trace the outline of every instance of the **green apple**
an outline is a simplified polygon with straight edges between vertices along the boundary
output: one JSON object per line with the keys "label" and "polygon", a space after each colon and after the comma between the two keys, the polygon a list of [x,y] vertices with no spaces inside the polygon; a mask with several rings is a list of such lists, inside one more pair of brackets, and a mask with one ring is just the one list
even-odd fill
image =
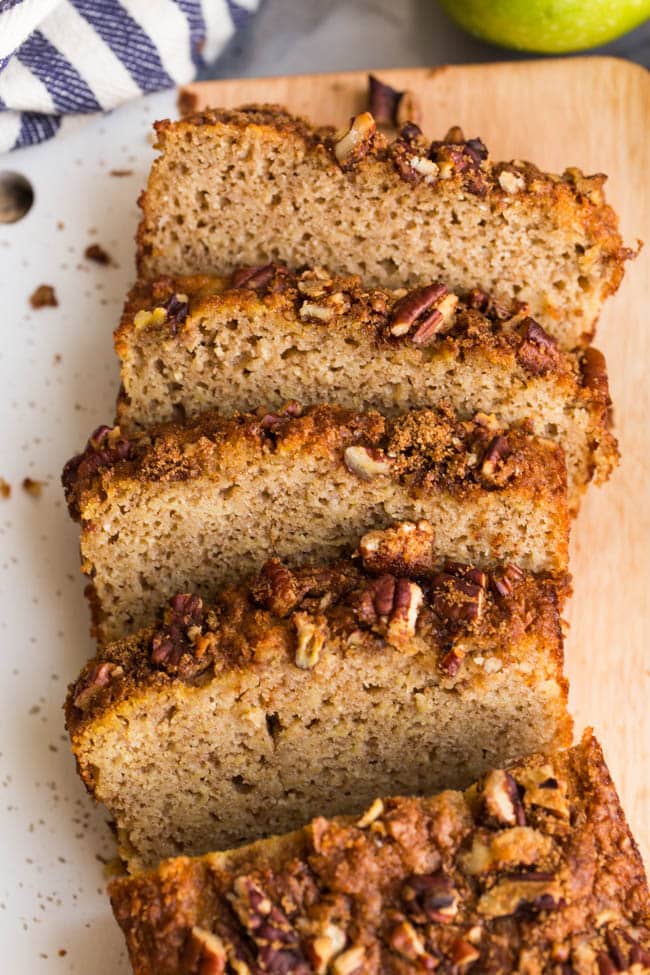
{"label": "green apple", "polygon": [[461,26],[482,39],[501,46],[522,50],[546,53],[563,53],[591,48],[615,39],[636,27],[650,16],[650,0],[440,0],[441,7]]}

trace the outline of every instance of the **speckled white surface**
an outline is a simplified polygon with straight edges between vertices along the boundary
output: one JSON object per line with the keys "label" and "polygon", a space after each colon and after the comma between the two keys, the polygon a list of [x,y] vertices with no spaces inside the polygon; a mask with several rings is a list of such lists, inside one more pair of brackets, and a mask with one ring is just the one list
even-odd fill
{"label": "speckled white surface", "polygon": [[[62,706],[66,688],[92,650],[78,554],[78,529],[68,518],[59,479],[64,461],[83,445],[91,429],[113,416],[118,370],[112,350],[112,332],[133,274],[133,237],[137,220],[136,200],[154,154],[148,137],[153,119],[175,114],[175,94],[166,93],[124,108],[47,145],[0,158],[0,169],[12,168],[28,176],[37,194],[31,213],[15,225],[0,225],[0,293],[2,297],[0,357],[0,476],[12,486],[11,498],[0,501],[0,939],[4,965],[15,975],[79,973],[98,975],[121,975],[130,970],[105,894],[104,860],[114,854],[104,811],[95,808],[77,778],[64,729]],[[32,310],[29,295],[42,283],[54,285],[59,307]],[[84,249],[98,241],[114,260],[108,268],[84,259]],[[32,498],[20,487],[25,476],[45,482],[40,499]],[[131,176],[110,176],[112,169],[131,169]]]}

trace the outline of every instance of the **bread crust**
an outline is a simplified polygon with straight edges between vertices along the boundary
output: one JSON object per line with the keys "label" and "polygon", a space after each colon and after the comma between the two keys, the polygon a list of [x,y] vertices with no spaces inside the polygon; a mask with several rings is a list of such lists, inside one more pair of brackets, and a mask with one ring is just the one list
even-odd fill
{"label": "bread crust", "polygon": [[[534,756],[502,772],[492,772],[465,793],[446,792],[429,799],[396,798],[374,803],[362,819],[316,819],[302,831],[228,852],[164,861],[156,871],[111,882],[112,907],[125,936],[136,975],[173,975],[199,971],[198,962],[214,965],[209,971],[224,971],[234,957],[252,971],[263,956],[304,975],[318,970],[319,950],[329,947],[329,958],[356,963],[355,971],[390,975],[423,970],[457,971],[460,957],[467,969],[488,973],[546,975],[569,971],[578,975],[650,971],[650,903],[644,869],[598,743],[588,731],[581,744],[565,752]],[[256,919],[267,914],[266,903],[284,937],[269,943]]]}
{"label": "bread crust", "polygon": [[[569,591],[569,580],[526,574],[508,564],[491,570],[442,562],[437,558],[430,525],[404,523],[382,532],[371,532],[361,541],[361,554],[331,564],[290,567],[273,558],[258,573],[242,584],[224,588],[212,605],[204,605],[200,598],[179,593],[149,628],[100,649],[70,686],[65,706],[66,722],[83,780],[92,787],[93,770],[84,765],[82,743],[85,732],[105,720],[109,722],[123,701],[177,686],[203,687],[231,672],[245,670],[261,672],[268,666],[296,667],[299,628],[327,633],[325,653],[339,657],[342,665],[348,653],[382,653],[397,648],[408,655],[420,653],[431,659],[443,687],[481,687],[487,661],[496,651],[502,667],[515,666],[527,659],[532,636],[548,655],[548,676],[557,682],[566,701],[569,685],[564,677],[560,610]],[[398,580],[418,588],[417,630],[405,638],[391,626],[390,611],[385,615],[376,613],[377,585],[388,585],[393,593]],[[167,641],[170,645],[164,660],[155,649]],[[315,661],[311,672],[317,682],[321,677]]]}
{"label": "bread crust", "polygon": [[[213,140],[252,136],[271,151],[282,151],[311,165],[328,180],[357,183],[361,187],[387,187],[401,199],[406,192],[417,207],[420,200],[436,198],[451,201],[467,194],[478,197],[494,214],[510,212],[513,207],[523,219],[543,212],[554,227],[563,230],[578,230],[585,242],[576,264],[590,271],[596,261],[599,267],[598,288],[600,303],[617,290],[623,277],[625,262],[635,254],[623,245],[616,214],[606,202],[602,188],[606,178],[602,173],[587,177],[576,167],[568,167],[561,176],[543,172],[528,161],[492,162],[480,140],[429,143],[418,130],[407,127],[390,143],[380,132],[375,132],[351,165],[343,165],[337,160],[336,141],[332,128],[313,128],[307,120],[295,117],[278,105],[254,105],[235,110],[207,110],[173,122],[165,120],[156,123],[157,147],[163,154],[175,145],[191,144],[195,138]],[[155,203],[161,164],[155,161],[149,183],[139,200],[144,215],[136,235],[138,272],[145,278],[155,275],[159,269],[156,236],[160,215]],[[443,160],[445,178],[426,179],[407,163],[414,158]],[[595,321],[584,321],[581,342],[586,343],[593,335]],[[508,178],[518,188],[508,189]],[[562,318],[562,310],[549,312]]]}
{"label": "bread crust", "polygon": [[[566,468],[562,450],[550,441],[531,436],[527,424],[501,429],[481,415],[469,421],[459,421],[452,409],[443,403],[434,409],[410,411],[392,420],[375,411],[360,413],[329,404],[303,408],[292,402],[284,412],[270,414],[263,410],[226,417],[210,410],[184,423],[167,423],[131,439],[122,438],[119,428],[101,428],[92,435],[84,451],[68,461],[61,476],[71,517],[86,522],[92,519],[96,498],[116,497],[138,486],[144,490],[149,484],[219,477],[224,461],[244,467],[269,451],[295,459],[304,454],[327,456],[335,466],[346,467],[346,449],[355,445],[368,452],[368,456],[386,460],[386,475],[408,485],[414,493],[441,489],[455,495],[470,497],[485,490],[500,490],[506,487],[529,499],[541,494],[561,500],[566,498]],[[498,478],[484,476],[485,459],[503,430],[509,450]],[[566,505],[558,504],[558,515],[569,532]]]}

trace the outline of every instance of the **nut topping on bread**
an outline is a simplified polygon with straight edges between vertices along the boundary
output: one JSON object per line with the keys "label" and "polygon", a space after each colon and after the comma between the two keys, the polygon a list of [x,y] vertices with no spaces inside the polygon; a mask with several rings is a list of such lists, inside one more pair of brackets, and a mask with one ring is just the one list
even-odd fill
{"label": "nut topping on bread", "polygon": [[572,813],[566,824],[533,812],[527,827],[484,823],[476,786],[463,793],[448,791],[429,798],[385,798],[374,803],[365,817],[317,818],[297,832],[248,847],[213,853],[199,859],[170,859],[148,873],[112,882],[111,899],[138,975],[187,975],[179,964],[185,943],[194,941],[196,928],[216,934],[231,959],[236,949],[248,972],[279,971],[269,959],[269,948],[288,952],[287,970],[313,973],[353,973],[383,975],[433,972],[466,975],[646,975],[650,969],[650,900],[642,863],[632,839],[598,744],[587,734],[580,745],[567,751],[536,755],[499,771],[519,785],[531,769],[551,763],[555,778],[564,782]]}

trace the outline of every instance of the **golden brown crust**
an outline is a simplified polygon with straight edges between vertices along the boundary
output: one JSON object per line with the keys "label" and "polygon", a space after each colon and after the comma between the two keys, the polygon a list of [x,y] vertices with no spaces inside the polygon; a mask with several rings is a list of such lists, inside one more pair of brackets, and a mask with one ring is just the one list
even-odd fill
{"label": "golden brown crust", "polygon": [[[550,373],[574,382],[578,375],[577,356],[561,351],[553,338],[531,317],[524,302],[497,302],[478,289],[459,297],[450,327],[437,330],[426,344],[414,339],[416,326],[399,335],[390,332],[396,306],[404,298],[405,292],[379,288],[364,288],[359,276],[330,274],[320,268],[294,273],[280,263],[264,267],[240,269],[228,278],[204,275],[176,277],[162,276],[152,281],[140,281],[131,289],[115,337],[117,355],[125,354],[127,338],[141,330],[157,336],[161,342],[173,339],[192,348],[202,320],[250,312],[267,311],[296,322],[302,329],[326,327],[328,331],[346,331],[352,326],[371,342],[379,344],[413,344],[417,348],[447,356],[451,353],[460,358],[478,352],[491,361],[520,368],[529,376]],[[169,313],[166,307],[174,297],[185,299],[182,318]],[[308,311],[311,307],[323,312],[322,320]],[[450,295],[444,285],[437,285],[445,296]],[[245,279],[246,272],[254,276],[249,284]],[[158,308],[165,314],[153,315]]]}
{"label": "golden brown crust", "polygon": [[[568,167],[561,176],[543,172],[532,163],[523,161],[493,162],[480,139],[465,140],[461,133],[451,139],[428,141],[417,127],[408,123],[391,143],[379,132],[372,130],[363,145],[363,153],[356,152],[349,165],[337,159],[335,136],[331,127],[315,128],[305,119],[291,115],[281,105],[247,105],[235,110],[211,109],[187,116],[178,121],[163,120],[155,124],[159,149],[163,149],[169,138],[190,139],[195,128],[212,127],[216,134],[225,127],[243,130],[252,127],[262,128],[269,137],[299,142],[304,153],[317,155],[319,164],[351,175],[380,166],[385,177],[399,179],[412,186],[427,182],[431,193],[467,192],[488,200],[493,208],[507,208],[515,198],[519,206],[552,211],[558,226],[578,225],[583,227],[594,247],[603,268],[601,295],[603,300],[618,289],[623,276],[625,262],[635,254],[624,246],[618,227],[618,217],[605,200],[602,188],[607,176],[601,174],[586,176],[576,167]],[[146,217],[136,234],[138,267],[142,270],[150,249]],[[414,157],[433,161],[439,173],[432,179],[412,167],[410,162]],[[146,190],[138,201],[146,212]]]}
{"label": "golden brown crust", "polygon": [[114,913],[125,934],[135,975],[198,975],[203,972],[292,972],[375,973],[381,975],[434,971],[454,975],[464,972],[486,975],[601,975],[650,972],[650,902],[643,867],[597,741],[587,732],[580,745],[566,752],[535,756],[504,771],[494,770],[464,793],[446,792],[429,799],[389,799],[376,802],[361,819],[316,819],[301,832],[225,853],[163,862],[157,871],[112,882],[110,892]]}
{"label": "golden brown crust", "polygon": [[440,489],[460,496],[487,490],[513,489],[528,497],[542,495],[561,498],[566,496],[566,468],[562,450],[551,442],[531,435],[526,424],[504,428],[482,413],[469,421],[460,421],[450,407],[441,403],[434,409],[410,411],[392,420],[376,412],[359,413],[332,405],[303,408],[294,402],[278,413],[257,412],[225,418],[212,410],[184,423],[166,423],[127,441],[118,428],[101,427],[92,435],[83,453],[71,459],[65,466],[62,479],[71,516],[79,519],[98,493],[116,493],[128,485],[217,477],[225,456],[230,463],[240,458],[243,464],[269,451],[295,459],[302,453],[329,456],[334,465],[343,465],[356,476],[365,477],[370,464],[372,473],[397,479],[417,495]]}
{"label": "golden brown crust", "polygon": [[277,662],[306,669],[314,668],[322,653],[345,655],[368,650],[376,654],[391,647],[407,654],[423,653],[435,662],[441,682],[450,686],[470,680],[474,670],[482,677],[485,660],[497,652],[503,668],[527,658],[527,641],[533,637],[549,651],[559,684],[564,687],[560,610],[568,591],[568,580],[527,575],[512,564],[486,570],[454,563],[443,563],[436,554],[432,528],[426,523],[402,523],[387,530],[368,533],[361,542],[359,555],[336,563],[291,568],[273,558],[245,584],[224,589],[211,606],[204,606],[200,597],[182,593],[172,598],[157,622],[145,630],[100,650],[70,687],[66,705],[66,724],[73,740],[90,724],[108,715],[121,701],[147,688],[162,689],[176,684],[205,684],[229,670],[254,669]]}

